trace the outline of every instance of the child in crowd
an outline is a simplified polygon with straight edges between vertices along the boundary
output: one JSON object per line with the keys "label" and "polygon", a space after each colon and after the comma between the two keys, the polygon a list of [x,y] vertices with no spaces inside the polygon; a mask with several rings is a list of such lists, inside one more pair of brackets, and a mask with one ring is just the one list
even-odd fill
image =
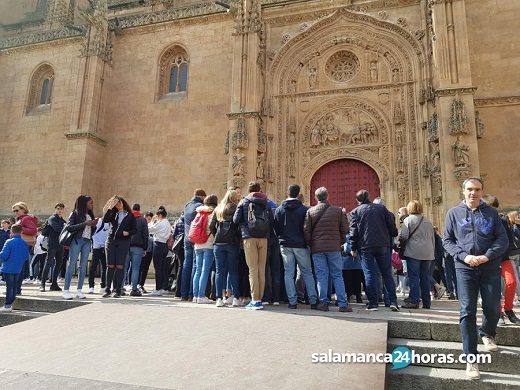
{"label": "child in crowd", "polygon": [[42,229],[40,226],[37,230],[38,233],[35,246],[34,247],[34,254],[31,261],[30,268],[30,273],[34,280],[34,284],[40,284],[40,280],[42,277],[43,269],[45,261],[47,255],[48,243],[48,238],[42,235]]}
{"label": "child in crowd", "polygon": [[29,249],[28,245],[21,237],[22,229],[22,225],[13,225],[11,229],[12,237],[11,239],[7,240],[0,254],[0,258],[3,262],[2,266],[2,270],[6,283],[6,295],[4,307],[0,307],[0,311],[5,312],[11,312],[13,303],[16,298],[17,282],[20,273],[24,264],[29,257]]}

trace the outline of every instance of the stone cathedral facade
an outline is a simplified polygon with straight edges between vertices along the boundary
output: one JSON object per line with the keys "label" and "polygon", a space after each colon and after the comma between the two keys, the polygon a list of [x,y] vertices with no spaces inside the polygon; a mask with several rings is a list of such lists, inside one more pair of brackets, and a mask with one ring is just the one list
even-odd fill
{"label": "stone cathedral facade", "polygon": [[163,0],[7,0],[0,5],[2,29],[0,39],[0,184],[0,213],[8,213],[14,201],[26,201],[34,213],[50,213],[55,202],[63,201],[70,207],[79,193],[93,196],[98,214],[108,197],[116,193],[151,210],[162,204],[177,213],[197,187],[222,197],[228,185],[246,187],[249,180],[257,180],[271,199],[281,202],[289,184],[299,183],[309,205],[314,190],[323,184],[329,189],[332,203],[352,209],[356,190],[367,188],[373,196],[381,195],[392,211],[414,199],[422,200],[428,216],[441,226],[446,211],[461,200],[460,183],[469,176],[483,176],[486,190],[498,196],[504,209],[520,204],[520,143],[517,138],[520,109],[520,37],[517,33],[520,5],[517,1],[463,0],[332,0],[328,1],[236,0],[217,2]]}

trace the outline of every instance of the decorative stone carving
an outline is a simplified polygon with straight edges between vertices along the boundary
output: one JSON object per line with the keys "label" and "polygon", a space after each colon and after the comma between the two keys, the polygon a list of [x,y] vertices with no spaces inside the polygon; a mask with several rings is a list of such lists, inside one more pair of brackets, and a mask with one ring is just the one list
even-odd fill
{"label": "decorative stone carving", "polygon": [[440,171],[440,147],[439,143],[435,142],[430,142],[431,151],[430,152],[430,174],[432,174]]}
{"label": "decorative stone carving", "polygon": [[402,175],[398,175],[396,179],[397,185],[397,189],[398,197],[401,201],[402,200],[405,198],[405,194],[407,186],[407,181],[404,175],[400,174]]}
{"label": "decorative stone carving", "polygon": [[309,70],[309,87],[311,90],[315,90],[317,86],[317,77],[318,79],[317,72],[318,74],[317,69],[316,67],[310,67]]}
{"label": "decorative stone carving", "polygon": [[423,39],[425,35],[425,31],[422,29],[418,29],[417,31],[416,29],[414,36],[415,34],[415,36],[418,40],[422,40],[422,37]]}
{"label": "decorative stone carving", "polygon": [[70,140],[75,139],[88,139],[93,141],[97,143],[102,146],[107,146],[108,144],[109,143],[97,135],[89,131],[84,131],[86,132],[73,132],[65,133],[66,138]]}
{"label": "decorative stone carving", "polygon": [[369,69],[370,81],[373,82],[377,82],[378,80],[378,64],[377,60],[373,60],[371,61],[370,62]]}
{"label": "decorative stone carving", "polygon": [[454,134],[469,133],[469,119],[465,114],[465,110],[464,103],[460,100],[455,99],[452,103],[451,108],[451,116],[449,122],[449,130],[450,134]]}
{"label": "decorative stone carving", "polygon": [[484,132],[485,126],[482,122],[480,118],[480,112],[477,110],[475,110],[475,118],[476,134],[479,139],[484,137]]}
{"label": "decorative stone carving", "polygon": [[395,68],[392,71],[392,81],[393,83],[397,83],[400,82],[400,76],[399,69]]}
{"label": "decorative stone carving", "polygon": [[399,102],[395,102],[394,107],[394,124],[396,125],[400,125],[402,122],[402,114],[401,107]]}
{"label": "decorative stone carving", "polygon": [[433,204],[437,204],[437,205],[442,203],[442,196],[438,195],[437,196],[433,196],[432,200],[433,202]]}
{"label": "decorative stone carving", "polygon": [[29,45],[37,43],[55,41],[63,38],[80,37],[84,36],[88,29],[86,26],[77,26],[78,30],[67,28],[56,29],[45,31],[33,32],[25,34],[17,34],[16,36],[7,38],[0,39],[0,49]]}
{"label": "decorative stone carving", "polygon": [[404,158],[402,149],[400,149],[397,156],[396,163],[396,172],[399,173],[404,173],[405,171],[405,167],[406,163],[405,158]]}
{"label": "decorative stone carving", "polygon": [[296,149],[296,136],[294,132],[291,132],[289,136],[288,147],[290,152],[294,152]]}
{"label": "decorative stone carving", "polygon": [[432,142],[437,141],[439,140],[438,129],[438,119],[436,111],[432,114],[432,118],[428,121],[427,127],[428,137],[428,141]]}
{"label": "decorative stone carving", "polygon": [[261,102],[261,106],[260,113],[261,111],[261,116],[267,116],[268,110],[267,104],[267,100],[265,96],[266,95],[264,95]]}
{"label": "decorative stone carving", "polygon": [[235,155],[234,154],[233,159],[232,168],[234,177],[241,178],[239,179],[244,179],[245,175],[245,162],[246,158],[245,154],[241,153],[239,153]]}
{"label": "decorative stone carving", "polygon": [[252,2],[251,8],[249,12],[249,33],[252,33],[259,32],[261,29],[262,24],[261,19],[260,12],[261,14],[260,8],[261,6],[260,1],[254,1],[256,2]]}
{"label": "decorative stone carving", "polygon": [[263,153],[259,153],[257,156],[257,162],[256,177],[259,179],[264,179],[265,163],[265,154]]}
{"label": "decorative stone carving", "polygon": [[293,152],[289,153],[288,165],[287,174],[288,172],[288,177],[293,178],[295,178],[296,175],[295,170],[295,157]]}
{"label": "decorative stone carving", "polygon": [[462,167],[467,168],[472,165],[469,161],[469,146],[461,142],[461,137],[457,136],[456,142],[452,144],[452,155],[455,167]]}
{"label": "decorative stone carving", "polygon": [[407,22],[406,18],[402,17],[401,17],[397,19],[397,24],[402,27],[406,27],[407,23]]}
{"label": "decorative stone carving", "polygon": [[289,34],[285,34],[282,36],[281,43],[283,45],[288,42],[291,38],[291,35]]}
{"label": "decorative stone carving", "polygon": [[482,107],[501,106],[516,105],[520,105],[520,96],[510,96],[508,97],[498,97],[483,99],[474,99],[474,103],[476,107]]}
{"label": "decorative stone carving", "polygon": [[333,81],[338,82],[346,82],[352,79],[356,75],[359,70],[360,62],[357,56],[353,53],[349,51],[339,51],[334,54],[327,59],[325,66],[325,72]]}
{"label": "decorative stone carving", "polygon": [[386,20],[387,18],[387,12],[383,10],[382,10],[378,12],[378,17],[382,20]]}
{"label": "decorative stone carving", "polygon": [[405,141],[403,135],[402,127],[398,126],[395,129],[395,143],[398,145],[400,145],[404,143]]}
{"label": "decorative stone carving", "polygon": [[426,89],[423,87],[420,88],[419,97],[419,104],[424,105],[426,102]]}
{"label": "decorative stone carving", "polygon": [[238,118],[237,121],[237,128],[232,137],[232,148],[235,149],[247,149],[248,147],[248,135],[244,118]]}
{"label": "decorative stone carving", "polygon": [[265,131],[261,125],[258,130],[258,152],[263,153],[265,153],[267,150],[267,136]]}
{"label": "decorative stone carving", "polygon": [[229,147],[230,145],[229,140],[230,136],[230,132],[228,129],[226,139],[224,145],[224,151],[225,155],[228,155],[229,153]]}

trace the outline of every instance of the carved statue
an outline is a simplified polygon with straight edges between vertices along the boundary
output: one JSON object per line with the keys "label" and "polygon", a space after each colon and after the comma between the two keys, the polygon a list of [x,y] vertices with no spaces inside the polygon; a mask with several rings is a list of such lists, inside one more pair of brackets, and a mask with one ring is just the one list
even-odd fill
{"label": "carved statue", "polygon": [[456,142],[452,144],[452,150],[454,163],[456,167],[470,167],[469,156],[469,146],[461,142],[460,137],[461,136],[457,136]]}
{"label": "carved statue", "polygon": [[451,116],[449,124],[449,130],[451,135],[452,134],[469,133],[469,127],[468,129],[469,120],[465,113],[464,103],[460,100],[453,100],[451,108]]}
{"label": "carved statue", "polygon": [[309,86],[311,90],[312,90],[316,89],[317,79],[317,69],[313,67],[309,69]]}
{"label": "carved statue", "polygon": [[232,166],[233,170],[233,175],[236,176],[243,177],[245,174],[245,158],[246,158],[245,154],[241,153],[238,154],[234,156],[233,157],[233,162]]}
{"label": "carved statue", "polygon": [[262,153],[257,156],[257,164],[256,177],[260,179],[263,179],[264,177],[264,154]]}
{"label": "carved statue", "polygon": [[431,171],[434,172],[439,170],[440,168],[440,147],[438,143],[434,142],[430,142],[431,148],[430,161],[431,159]]}
{"label": "carved statue", "polygon": [[400,104],[399,102],[395,102],[394,109],[394,124],[397,125],[401,124],[402,122],[402,113],[401,109]]}
{"label": "carved statue", "polygon": [[404,173],[404,169],[405,163],[402,153],[403,152],[399,152],[398,156],[396,160],[396,171],[399,173]]}
{"label": "carved statue", "polygon": [[292,178],[296,177],[295,176],[295,167],[294,154],[292,153],[291,152],[289,156],[288,167],[288,176]]}
{"label": "carved statue", "polygon": [[290,151],[294,151],[296,148],[296,140],[295,133],[293,133],[291,132],[289,136],[289,149]]}
{"label": "carved statue", "polygon": [[370,64],[370,80],[374,82],[377,82],[378,80],[378,72],[377,61],[371,61]]}
{"label": "carved statue", "polygon": [[392,72],[392,82],[396,83],[399,82],[399,69],[393,69]]}

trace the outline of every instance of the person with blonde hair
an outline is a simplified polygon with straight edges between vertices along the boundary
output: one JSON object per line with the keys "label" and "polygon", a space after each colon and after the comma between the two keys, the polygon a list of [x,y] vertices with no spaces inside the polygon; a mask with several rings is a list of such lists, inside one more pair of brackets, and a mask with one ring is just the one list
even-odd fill
{"label": "person with blonde hair", "polygon": [[[36,240],[38,219],[37,217],[29,214],[29,208],[25,202],[17,202],[12,207],[13,213],[15,213],[15,221],[13,225],[20,224],[22,228],[21,238],[29,245],[29,251],[36,244]],[[21,286],[22,282],[26,283],[30,281],[29,275],[30,275],[29,263],[30,257],[27,262],[23,264],[23,268],[17,281],[18,285],[17,290],[17,294],[21,294]]]}
{"label": "person with blonde hair", "polygon": [[409,301],[402,308],[415,309],[419,308],[419,301],[422,300],[423,308],[429,309],[431,305],[430,286],[431,265],[435,257],[435,239],[433,225],[427,218],[422,215],[423,207],[421,203],[417,200],[413,200],[408,203],[407,208],[409,216],[403,220],[398,238],[400,245],[406,242],[403,259],[407,261],[407,266],[410,292],[409,295]]}
{"label": "person with blonde hair", "polygon": [[[240,245],[240,237],[238,227],[233,221],[233,216],[236,210],[239,200],[239,193],[235,190],[229,189],[222,200],[215,209],[210,219],[209,226],[210,231],[214,238],[213,245],[213,250],[216,266],[216,293],[217,301],[216,306],[221,307],[228,303],[235,307],[240,305],[239,300],[240,293],[239,288],[238,268]],[[233,296],[231,302],[223,300],[223,292],[226,288],[228,274]]]}

